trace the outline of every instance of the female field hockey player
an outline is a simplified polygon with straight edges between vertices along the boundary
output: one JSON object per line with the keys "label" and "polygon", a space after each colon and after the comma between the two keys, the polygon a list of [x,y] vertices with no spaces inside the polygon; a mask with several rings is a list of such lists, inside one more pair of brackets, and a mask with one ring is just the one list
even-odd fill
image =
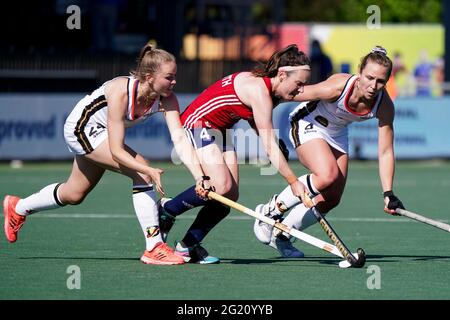
{"label": "female field hockey player", "polygon": [[[211,180],[217,193],[234,200],[238,200],[238,190],[239,178],[236,152],[231,140],[229,129],[241,119],[246,119],[259,135],[270,161],[290,186],[292,194],[303,198],[304,188],[288,164],[277,142],[272,123],[272,111],[281,101],[292,100],[301,90],[310,77],[309,58],[293,44],[274,53],[268,62],[251,72],[238,72],[225,77],[209,87],[194,100],[181,115],[182,122],[196,150],[204,172]],[[174,222],[175,217],[194,207],[203,206],[182,240],[176,244],[175,251],[184,257],[188,261],[206,264],[219,262],[218,258],[209,256],[207,251],[199,245],[211,229],[227,216],[230,210],[217,202],[199,198],[192,186],[172,199],[162,198],[160,203],[161,231],[167,234]],[[193,253],[194,249],[203,254],[199,256]]]}
{"label": "female field hockey player", "polygon": [[50,184],[31,196],[23,199],[8,195],[4,198],[3,205],[5,220],[4,228],[8,242],[16,242],[19,230],[25,221],[26,216],[39,211],[57,208],[68,204],[75,205],[79,204],[97,184],[106,170],[111,170],[129,177],[133,182],[132,199],[135,210],[146,241],[146,249],[141,258],[142,263],[167,265],[184,263],[183,258],[174,254],[174,250],[165,244],[161,237],[156,200],[155,189],[164,196],[161,177],[163,170],[151,167],[142,156],[125,144],[125,129],[143,121],[158,112],[163,112],[174,144],[177,152],[196,180],[195,191],[203,197],[209,185],[202,169],[198,162],[196,154],[181,125],[178,101],[173,91],[176,81],[177,66],[174,56],[163,50],[147,45],[141,50],[136,69],[130,76],[118,77],[106,82],[99,88],[79,101],[65,122],[64,136],[69,149],[75,155],[71,174],[66,182]]}
{"label": "female field hockey player", "polygon": [[[384,201],[384,210],[390,214],[395,214],[395,208],[403,208],[403,203],[392,193],[395,163],[393,143],[394,134],[393,130],[394,106],[385,88],[392,69],[392,62],[389,58],[385,49],[377,46],[368,54],[362,58],[358,75],[340,74],[331,75],[327,80],[315,85],[305,86],[303,91],[296,96],[294,100],[303,101],[290,115],[290,138],[300,161],[311,173],[298,178],[306,187],[306,191],[309,197],[314,199],[318,210],[325,214],[338,205],[344,190],[348,168],[348,132],[347,126],[351,123],[377,118],[379,139],[378,147],[379,171]],[[298,230],[303,230],[318,221],[310,209],[302,203],[296,195],[291,192],[290,188],[286,188],[278,195],[274,195],[267,204],[259,204],[255,210],[276,219],[292,208],[291,212],[284,218],[283,223]],[[254,225],[255,235],[260,241],[275,248],[278,241],[286,241],[286,235],[274,232],[274,228],[257,220]],[[292,252],[279,250],[283,257],[293,257]]]}

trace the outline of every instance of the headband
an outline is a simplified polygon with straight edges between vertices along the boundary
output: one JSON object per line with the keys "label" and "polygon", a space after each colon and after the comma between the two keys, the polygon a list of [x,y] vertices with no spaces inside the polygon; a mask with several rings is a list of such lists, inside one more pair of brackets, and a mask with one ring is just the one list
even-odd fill
{"label": "headband", "polygon": [[308,65],[301,65],[297,66],[283,66],[277,69],[280,71],[284,71],[286,72],[300,70],[311,70],[310,66]]}

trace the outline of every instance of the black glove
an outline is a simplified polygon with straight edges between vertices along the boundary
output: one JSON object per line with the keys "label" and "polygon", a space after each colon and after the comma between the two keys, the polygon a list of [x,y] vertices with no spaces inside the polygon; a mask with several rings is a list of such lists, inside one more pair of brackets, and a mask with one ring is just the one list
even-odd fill
{"label": "black glove", "polygon": [[284,141],[283,141],[280,137],[278,141],[279,147],[284,156],[287,162],[288,160],[289,162],[289,150],[286,145]]}
{"label": "black glove", "polygon": [[[387,197],[388,197],[389,201],[387,205],[387,209],[391,210],[395,210],[394,211],[399,208],[401,209],[405,209],[402,202],[396,197],[392,191],[387,191],[383,193],[384,198]],[[386,212],[395,215],[397,214],[395,214],[390,212]]]}
{"label": "black glove", "polygon": [[209,200],[208,196],[208,192],[211,191],[215,191],[215,188],[209,184],[210,177],[208,176],[202,176],[197,179],[195,189],[197,196],[206,201]]}
{"label": "black glove", "polygon": [[[211,180],[212,179],[208,176],[202,176],[201,179],[197,179],[202,183],[200,184],[202,188],[208,191],[215,191],[215,188],[209,184],[209,180]],[[206,186],[205,182],[208,181]]]}

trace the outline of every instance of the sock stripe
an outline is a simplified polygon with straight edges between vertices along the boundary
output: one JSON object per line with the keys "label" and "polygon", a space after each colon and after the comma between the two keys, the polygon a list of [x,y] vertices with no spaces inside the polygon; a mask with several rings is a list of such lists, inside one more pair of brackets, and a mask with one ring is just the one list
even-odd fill
{"label": "sock stripe", "polygon": [[60,202],[58,197],[57,195],[57,191],[62,183],[58,183],[55,187],[53,193],[53,194],[55,201],[57,204],[58,205],[62,207],[66,205]]}
{"label": "sock stripe", "polygon": [[311,179],[311,175],[307,175],[306,179],[307,183],[307,187],[308,187],[310,193],[314,196],[316,196],[320,194],[316,192],[315,192],[314,188],[313,188]]}
{"label": "sock stripe", "polygon": [[153,191],[153,186],[146,186],[144,187],[133,187],[133,194],[141,193],[142,192]]}

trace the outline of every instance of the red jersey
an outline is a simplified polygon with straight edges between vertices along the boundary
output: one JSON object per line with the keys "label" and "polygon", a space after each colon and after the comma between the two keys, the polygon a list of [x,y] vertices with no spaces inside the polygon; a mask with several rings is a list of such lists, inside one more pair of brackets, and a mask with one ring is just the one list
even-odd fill
{"label": "red jersey", "polygon": [[[181,116],[182,125],[186,128],[196,128],[200,127],[207,128],[212,128],[222,130],[228,129],[241,119],[253,121],[253,110],[239,99],[234,88],[234,79],[240,73],[234,73],[218,81],[207,88],[188,106]],[[270,94],[271,88],[270,78],[264,77],[263,79]]]}

